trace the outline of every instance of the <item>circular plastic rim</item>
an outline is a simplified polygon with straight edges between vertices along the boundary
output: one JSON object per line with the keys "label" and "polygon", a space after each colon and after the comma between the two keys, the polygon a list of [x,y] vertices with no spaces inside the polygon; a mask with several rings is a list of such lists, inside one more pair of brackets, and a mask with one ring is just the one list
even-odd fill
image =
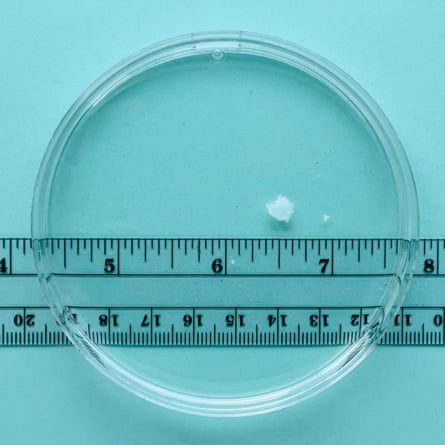
{"label": "circular plastic rim", "polygon": [[[266,413],[300,402],[320,392],[340,379],[354,368],[370,353],[390,319],[399,308],[408,289],[414,266],[418,235],[418,205],[415,183],[410,167],[402,146],[394,130],[383,112],[363,88],[336,66],[317,55],[295,44],[279,39],[254,33],[225,31],[188,34],[153,45],[124,60],[105,73],[89,87],[71,107],[58,126],[50,142],[42,162],[36,182],[32,208],[32,232],[35,262],[40,281],[55,318],[71,341],[93,365],[109,378],[128,390],[153,403],[176,410],[199,415],[228,417]],[[52,180],[60,157],[71,134],[89,110],[115,89],[141,72],[170,61],[186,57],[213,53],[219,51],[253,55],[273,59],[302,70],[328,87],[361,114],[373,130],[385,150],[394,175],[399,203],[400,238],[403,242],[393,276],[381,300],[384,308],[383,318],[379,320],[353,344],[348,347],[335,359],[322,368],[305,378],[278,390],[242,398],[216,398],[199,396],[176,392],[156,385],[135,375],[108,357],[106,353],[82,333],[70,325],[58,296],[56,287],[51,277],[51,270],[40,250],[38,241],[49,237],[47,219]]]}

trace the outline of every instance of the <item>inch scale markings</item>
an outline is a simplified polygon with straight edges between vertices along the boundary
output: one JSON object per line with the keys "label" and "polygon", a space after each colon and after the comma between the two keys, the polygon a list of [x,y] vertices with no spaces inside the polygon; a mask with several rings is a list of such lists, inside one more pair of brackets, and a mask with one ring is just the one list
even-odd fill
{"label": "inch scale markings", "polygon": [[[272,239],[196,238],[192,239],[76,238],[58,238],[39,241],[39,246],[52,261],[55,275],[89,277],[194,277],[228,279],[239,277],[359,277],[390,276],[393,264],[402,240],[392,239]],[[339,345],[350,343],[366,325],[367,307],[317,307],[231,307],[166,307],[96,307],[69,308],[83,314],[88,314],[88,330],[97,342],[105,345],[150,346],[268,346]],[[0,305],[0,346],[39,345],[64,345],[69,343],[54,321],[47,307],[31,304],[23,306]],[[445,305],[405,305],[394,318],[393,325],[382,338],[381,344],[404,345],[445,345]],[[31,238],[0,238],[0,281],[35,276]],[[443,256],[445,252],[445,239],[424,239],[419,242],[419,255],[415,277],[439,278],[445,276]]]}
{"label": "inch scale markings", "polygon": [[[54,275],[63,276],[167,276],[212,276],[219,274],[229,277],[251,276],[258,277],[285,276],[390,276],[397,253],[403,240],[389,239],[231,239],[219,238],[215,239],[197,238],[191,239],[77,238],[58,238],[39,241],[40,248],[49,257],[54,269]],[[35,272],[32,250],[32,241],[28,238],[0,238],[0,276],[34,276]],[[419,262],[415,275],[445,276],[443,256],[445,256],[445,239],[424,239],[419,241]]]}
{"label": "inch scale markings", "polygon": [[[407,242],[403,240],[387,239],[232,239],[221,238],[213,239],[171,239],[63,238],[39,240],[39,249],[51,260],[54,276],[86,276],[107,275],[130,276],[212,276],[219,274],[229,277],[251,276],[258,277],[285,276],[390,276],[395,259],[401,244]],[[28,239],[2,239],[0,243],[0,276],[35,275],[32,254],[32,241]],[[430,247],[423,250],[430,255],[425,267],[441,274],[445,273],[434,267],[445,249],[445,244],[441,249],[437,246],[433,259]]]}

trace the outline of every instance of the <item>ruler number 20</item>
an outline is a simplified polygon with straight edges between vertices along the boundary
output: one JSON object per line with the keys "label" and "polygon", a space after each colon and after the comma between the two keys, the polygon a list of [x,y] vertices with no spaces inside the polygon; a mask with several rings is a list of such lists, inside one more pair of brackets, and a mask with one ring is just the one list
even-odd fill
{"label": "ruler number 20", "polygon": [[26,314],[26,317],[21,314],[16,314],[13,319],[14,325],[18,327],[22,326],[25,324],[26,326],[31,327],[35,325],[35,314]]}

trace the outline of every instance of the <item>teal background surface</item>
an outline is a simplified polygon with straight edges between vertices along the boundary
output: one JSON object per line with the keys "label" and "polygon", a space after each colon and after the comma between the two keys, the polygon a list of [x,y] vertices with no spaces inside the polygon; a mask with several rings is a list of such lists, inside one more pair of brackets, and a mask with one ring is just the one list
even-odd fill
{"label": "teal background surface", "polygon": [[[216,29],[241,29],[271,34],[294,41],[311,49],[337,64],[363,85],[385,111],[402,140],[413,168],[419,191],[422,237],[445,236],[443,192],[445,186],[443,142],[444,137],[445,99],[445,3],[438,1],[310,1],[136,1],[82,1],[77,3],[42,0],[38,2],[1,0],[0,7],[0,175],[2,186],[0,232],[2,236],[28,236],[32,191],[39,163],[51,134],[65,111],[83,90],[107,68],[138,49],[165,38],[193,31]],[[293,408],[259,417],[236,419],[213,419],[194,417],[157,408],[127,393],[102,377],[73,348],[4,348],[0,350],[0,444],[47,443],[119,444],[124,443],[153,444],[389,444],[441,443],[445,391],[442,381],[445,352],[442,348],[412,347],[379,347],[358,369],[325,393]],[[39,294],[38,282],[23,280],[21,295],[4,295],[8,301],[23,300],[28,292]],[[427,296],[431,288],[414,283],[412,291]]]}

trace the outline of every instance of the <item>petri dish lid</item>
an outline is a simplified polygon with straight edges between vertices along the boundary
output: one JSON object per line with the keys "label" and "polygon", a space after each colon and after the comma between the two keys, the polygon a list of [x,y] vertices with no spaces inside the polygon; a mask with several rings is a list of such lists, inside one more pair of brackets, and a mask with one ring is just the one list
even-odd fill
{"label": "petri dish lid", "polygon": [[[41,165],[34,193],[32,225],[36,265],[43,288],[54,315],[72,342],[101,372],[130,391],[154,403],[188,413],[213,416],[237,416],[264,413],[298,403],[330,386],[361,362],[372,349],[402,301],[411,277],[418,230],[418,214],[415,184],[401,144],[381,109],[358,84],[333,64],[300,46],[272,37],[243,32],[209,32],[181,36],[147,48],[106,72],[77,99],[56,130]],[[374,265],[371,249],[385,250],[385,263]],[[348,332],[341,332],[340,314],[348,320]],[[367,272],[369,264],[380,271],[374,275]]]}

